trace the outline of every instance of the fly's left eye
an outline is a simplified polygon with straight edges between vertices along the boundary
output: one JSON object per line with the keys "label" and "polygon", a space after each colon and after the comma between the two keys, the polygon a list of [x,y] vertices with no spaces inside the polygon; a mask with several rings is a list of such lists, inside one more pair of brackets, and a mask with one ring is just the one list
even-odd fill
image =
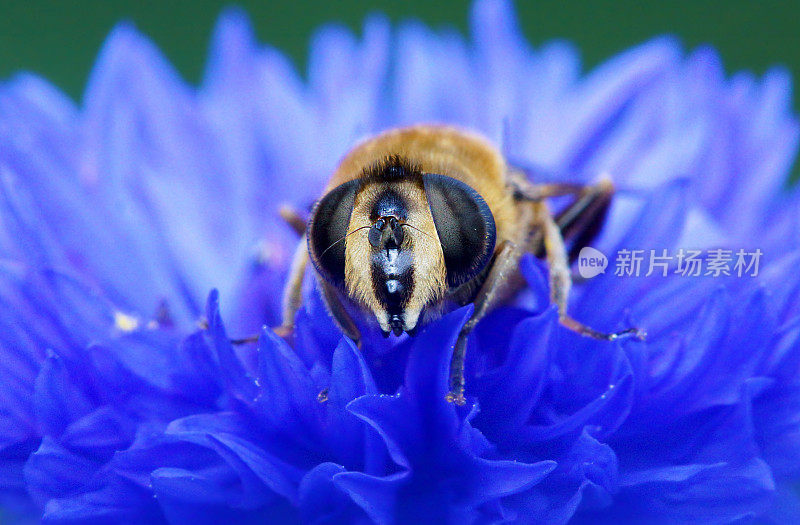
{"label": "fly's left eye", "polygon": [[462,182],[447,176],[436,174],[424,174],[423,179],[424,187],[437,233],[443,250],[447,275],[448,287],[456,287],[474,278],[488,263],[494,251],[496,236],[495,222],[489,206],[477,191]]}

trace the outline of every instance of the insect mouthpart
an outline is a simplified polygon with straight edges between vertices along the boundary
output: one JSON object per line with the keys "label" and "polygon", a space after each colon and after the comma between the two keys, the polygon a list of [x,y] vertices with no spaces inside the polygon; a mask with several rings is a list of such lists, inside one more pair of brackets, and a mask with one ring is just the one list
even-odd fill
{"label": "insect mouthpart", "polygon": [[397,314],[391,317],[390,323],[392,328],[392,331],[396,337],[402,334],[404,330],[403,321]]}
{"label": "insect mouthpart", "polygon": [[382,327],[381,332],[384,338],[388,338],[392,333],[396,336],[400,336],[405,332],[412,336],[416,335],[417,328],[409,330],[405,330],[405,326],[403,321],[400,315],[396,314],[388,316],[388,324],[389,330],[384,330]]}

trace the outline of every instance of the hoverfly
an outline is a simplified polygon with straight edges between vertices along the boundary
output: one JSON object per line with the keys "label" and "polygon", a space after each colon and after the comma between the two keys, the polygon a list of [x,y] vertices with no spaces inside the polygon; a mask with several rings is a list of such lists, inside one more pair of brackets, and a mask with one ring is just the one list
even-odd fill
{"label": "hoverfly", "polygon": [[[418,328],[448,310],[473,301],[475,310],[461,331],[451,359],[448,401],[464,404],[464,362],[467,338],[478,322],[493,308],[511,297],[522,285],[517,266],[523,253],[530,252],[545,258],[549,268],[550,299],[557,307],[561,324],[584,336],[611,341],[622,336],[645,337],[643,332],[634,328],[616,333],[602,333],[571,318],[566,308],[571,286],[570,257],[597,234],[615,191],[609,180],[594,185],[534,183],[522,172],[509,165],[497,149],[480,136],[450,126],[420,125],[384,132],[357,145],[343,158],[306,223],[293,213],[284,214],[302,235],[284,295],[282,334],[290,333],[301,302],[301,285],[308,261],[312,261],[325,304],[340,330],[358,344],[362,336],[344,303],[349,303],[375,319],[384,336],[416,333]],[[545,199],[572,195],[571,203],[558,214],[553,215]]]}

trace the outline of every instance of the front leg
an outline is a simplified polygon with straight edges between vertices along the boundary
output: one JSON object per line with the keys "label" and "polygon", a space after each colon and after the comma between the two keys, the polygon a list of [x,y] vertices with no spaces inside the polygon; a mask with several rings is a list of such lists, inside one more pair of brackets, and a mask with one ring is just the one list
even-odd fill
{"label": "front leg", "polygon": [[[294,255],[282,299],[282,322],[280,326],[275,328],[275,332],[282,337],[289,337],[294,331],[295,316],[302,305],[302,286],[309,260],[309,255],[307,245],[306,222],[299,212],[289,207],[281,207],[280,213],[284,220],[301,236]],[[322,278],[317,279],[322,297],[327,310],[340,330],[360,347],[361,343],[361,335],[357,327],[345,309],[334,287]],[[251,338],[240,340],[248,341]]]}
{"label": "front leg", "polygon": [[510,278],[517,270],[521,254],[516,245],[510,241],[503,241],[492,260],[490,269],[474,301],[474,310],[472,315],[460,332],[454,349],[450,365],[449,392],[446,397],[446,401],[460,405],[465,405],[464,390],[464,363],[467,341],[468,337],[480,320],[503,298],[505,287],[509,285]]}
{"label": "front leg", "polygon": [[293,207],[288,205],[280,206],[279,214],[284,221],[294,230],[297,235],[302,236],[305,234],[306,230],[307,217]]}
{"label": "front leg", "polygon": [[[286,223],[301,237],[299,241],[292,259],[287,282],[284,288],[282,298],[282,306],[281,325],[274,328],[274,332],[281,337],[286,338],[290,337],[294,330],[294,322],[295,316],[302,303],[302,284],[308,262],[308,257],[305,220],[300,212],[289,206],[281,206],[279,213]],[[231,340],[231,344],[238,345],[256,343],[259,337],[257,333],[247,337]]]}

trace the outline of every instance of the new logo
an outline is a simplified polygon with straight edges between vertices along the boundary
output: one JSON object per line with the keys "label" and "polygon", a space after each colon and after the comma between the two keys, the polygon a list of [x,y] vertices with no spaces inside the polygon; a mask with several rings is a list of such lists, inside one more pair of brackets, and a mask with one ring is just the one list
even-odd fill
{"label": "new logo", "polygon": [[583,247],[579,253],[578,262],[578,269],[580,276],[586,279],[592,278],[602,273],[604,273],[608,265],[608,259],[603,253],[596,249],[588,246],[587,247]]}

